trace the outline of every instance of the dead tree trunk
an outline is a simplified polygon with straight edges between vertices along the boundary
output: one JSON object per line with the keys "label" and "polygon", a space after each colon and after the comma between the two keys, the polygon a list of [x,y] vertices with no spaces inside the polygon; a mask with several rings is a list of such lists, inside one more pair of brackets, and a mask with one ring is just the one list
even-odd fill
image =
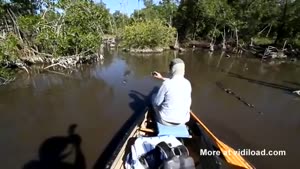
{"label": "dead tree trunk", "polygon": [[175,49],[179,49],[178,36],[178,32],[176,32],[176,37],[174,47]]}
{"label": "dead tree trunk", "polygon": [[266,35],[266,37],[268,37],[270,33],[272,28],[272,24],[271,24],[268,31]]}
{"label": "dead tree trunk", "polygon": [[216,22],[214,29],[212,37],[210,44],[210,48],[209,49],[212,53],[214,50],[214,45],[215,41],[214,43],[215,35],[215,33],[217,25],[217,24]]}
{"label": "dead tree trunk", "polygon": [[226,50],[226,38],[225,25],[224,28],[223,38],[222,49],[225,50]]}
{"label": "dead tree trunk", "polygon": [[253,44],[254,39],[253,41],[253,37],[251,37],[250,47],[251,47],[255,46]]}
{"label": "dead tree trunk", "polygon": [[239,29],[235,28],[235,32],[236,40],[236,46],[238,49],[239,43],[238,30]]}

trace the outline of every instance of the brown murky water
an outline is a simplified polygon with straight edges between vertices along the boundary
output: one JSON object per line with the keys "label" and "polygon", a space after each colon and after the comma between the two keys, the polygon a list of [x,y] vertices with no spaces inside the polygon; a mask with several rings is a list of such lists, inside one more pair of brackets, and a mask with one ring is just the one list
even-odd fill
{"label": "brown murky water", "polygon": [[[285,63],[279,64],[278,62],[264,63],[256,59],[228,58],[220,53],[209,54],[202,51],[189,51],[184,54],[176,54],[169,52],[158,55],[152,55],[137,56],[111,51],[107,51],[105,55],[105,62],[97,64],[86,66],[72,73],[72,76],[64,75],[51,72],[28,76],[23,74],[12,84],[0,87],[0,145],[1,169],[22,169],[27,164],[39,159],[39,153],[43,155],[44,151],[56,152],[53,150],[39,150],[43,142],[55,136],[66,136],[70,124],[77,124],[76,132],[82,138],[81,149],[88,168],[92,168],[100,155],[110,140],[132,113],[141,110],[144,106],[141,101],[142,97],[135,94],[138,92],[146,96],[150,93],[152,89],[161,84],[149,76],[151,71],[155,70],[163,72],[167,71],[168,62],[175,57],[180,57],[184,59],[187,66],[186,73],[192,84],[193,90],[193,100],[192,109],[222,141],[236,148],[258,150],[262,149],[273,150],[285,150],[287,155],[276,157],[264,156],[266,157],[246,157],[259,168],[267,169],[284,168],[298,168],[298,144],[300,140],[300,97],[293,95],[291,91],[300,87],[300,63]],[[225,92],[216,85],[217,81],[225,87],[229,88],[249,103],[254,105],[254,108],[250,108],[233,96]]]}

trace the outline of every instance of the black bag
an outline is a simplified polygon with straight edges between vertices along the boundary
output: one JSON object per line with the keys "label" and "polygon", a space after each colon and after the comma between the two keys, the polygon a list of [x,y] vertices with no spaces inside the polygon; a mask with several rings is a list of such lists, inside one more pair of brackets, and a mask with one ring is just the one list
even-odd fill
{"label": "black bag", "polygon": [[171,146],[164,142],[160,142],[155,148],[141,157],[140,157],[139,161],[142,163],[145,168],[146,169],[157,169],[155,168],[164,169],[195,169],[194,161],[192,157],[189,156],[189,153],[187,148],[183,145],[178,146],[172,148]]}

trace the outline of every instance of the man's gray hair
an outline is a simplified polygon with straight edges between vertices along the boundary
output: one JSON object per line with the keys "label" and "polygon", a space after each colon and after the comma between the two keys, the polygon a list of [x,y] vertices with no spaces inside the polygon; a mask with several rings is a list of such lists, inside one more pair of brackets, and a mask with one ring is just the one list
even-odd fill
{"label": "man's gray hair", "polygon": [[183,60],[179,58],[176,58],[171,61],[169,66],[171,75],[172,77],[176,75],[179,75],[184,76],[185,72],[185,65]]}

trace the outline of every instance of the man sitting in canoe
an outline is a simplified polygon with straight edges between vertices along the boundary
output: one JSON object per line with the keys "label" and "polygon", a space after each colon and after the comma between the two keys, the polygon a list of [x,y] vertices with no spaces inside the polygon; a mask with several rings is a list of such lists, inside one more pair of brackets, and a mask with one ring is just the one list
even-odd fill
{"label": "man sitting in canoe", "polygon": [[164,125],[175,125],[184,124],[189,121],[190,117],[191,97],[191,92],[192,90],[190,82],[184,77],[185,73],[185,65],[182,59],[176,58],[171,61],[169,66],[170,78],[165,78],[159,73],[155,71],[151,74],[157,79],[164,80],[157,94],[153,95],[152,100],[152,105],[155,111],[157,121]]}

